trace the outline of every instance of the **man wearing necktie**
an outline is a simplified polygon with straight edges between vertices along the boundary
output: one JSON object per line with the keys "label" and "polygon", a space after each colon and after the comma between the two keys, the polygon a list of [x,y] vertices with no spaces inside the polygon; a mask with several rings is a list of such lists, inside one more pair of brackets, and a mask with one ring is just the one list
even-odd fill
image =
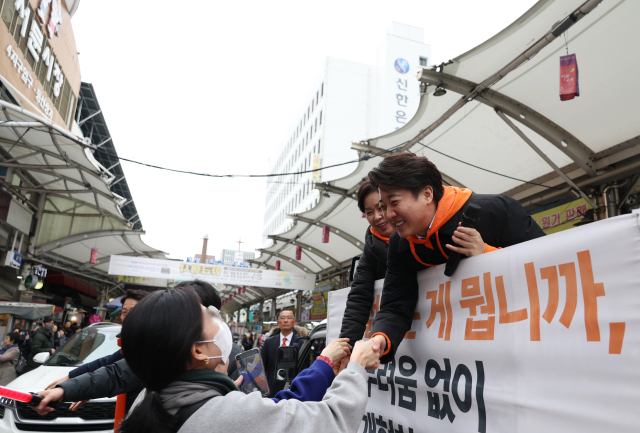
{"label": "man wearing necktie", "polygon": [[264,344],[261,351],[261,355],[265,369],[270,392],[269,396],[274,396],[278,392],[284,388],[285,382],[276,380],[276,364],[278,348],[284,346],[298,345],[298,337],[294,328],[296,323],[295,317],[292,311],[288,310],[282,310],[279,315],[277,323],[278,327],[272,336],[267,339]]}

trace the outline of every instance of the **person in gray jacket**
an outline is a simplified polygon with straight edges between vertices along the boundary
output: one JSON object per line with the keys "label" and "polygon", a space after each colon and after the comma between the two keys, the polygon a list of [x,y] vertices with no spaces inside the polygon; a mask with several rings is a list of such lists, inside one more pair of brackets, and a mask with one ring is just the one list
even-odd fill
{"label": "person in gray jacket", "polygon": [[12,381],[17,378],[15,367],[19,360],[20,352],[19,348],[20,334],[17,332],[11,332],[6,336],[4,341],[5,345],[0,351],[0,386],[5,386]]}
{"label": "person in gray jacket", "polygon": [[[231,334],[226,324],[213,314],[214,308],[205,309],[192,291],[171,289],[153,293],[139,303],[122,327],[122,349],[129,367],[145,386],[145,391],[140,394],[128,416],[119,427],[119,433],[175,433],[216,431],[255,432],[257,424],[260,431],[354,432],[358,429],[367,404],[367,375],[364,368],[375,368],[379,363],[378,355],[369,342],[359,342],[351,354],[351,362],[345,357],[336,363],[341,370],[322,400],[318,402],[303,402],[296,400],[283,400],[277,403],[270,399],[263,399],[259,393],[243,394],[229,377],[215,370],[220,364],[227,364],[231,348]],[[244,419],[255,419],[256,423],[237,423],[239,407]],[[44,413],[49,409],[41,405],[35,409]],[[173,329],[169,335],[165,329]]]}

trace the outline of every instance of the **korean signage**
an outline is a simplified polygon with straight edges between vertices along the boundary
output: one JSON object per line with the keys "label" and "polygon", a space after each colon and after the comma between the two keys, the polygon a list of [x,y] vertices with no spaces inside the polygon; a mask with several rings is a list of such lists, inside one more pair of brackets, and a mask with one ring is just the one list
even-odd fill
{"label": "korean signage", "polygon": [[331,283],[326,285],[315,287],[312,293],[313,304],[310,310],[309,320],[323,320],[327,318],[327,311],[328,299],[329,293],[332,287]]}
{"label": "korean signage", "polygon": [[583,220],[585,213],[592,207],[583,199],[580,199],[531,215],[535,222],[548,234],[554,233],[568,229],[573,228],[575,224]]}
{"label": "korean signage", "polygon": [[62,23],[62,9],[61,0],[41,0],[37,9],[33,11],[28,0],[5,1],[2,5],[2,19],[15,42],[7,44],[4,48],[9,61],[15,69],[15,73],[24,84],[28,92],[25,96],[33,99],[47,118],[52,120],[55,108],[66,123],[75,104],[75,97],[50,43],[49,39],[57,37],[59,33],[59,27]]}
{"label": "korean signage", "polygon": [[109,273],[111,275],[168,279],[179,281],[183,281],[199,279],[214,284],[221,284],[240,285],[295,290],[312,290],[315,286],[315,274],[295,273],[262,269],[227,266],[210,265],[169,260],[112,255],[110,260]]}
{"label": "korean signage", "polygon": [[143,277],[135,277],[119,275],[117,278],[117,283],[123,283],[128,284],[148,286],[157,287],[167,287],[167,279],[163,279]]}
{"label": "korean signage", "polygon": [[[444,277],[442,265],[418,273],[419,294],[411,329],[405,336],[392,362],[368,372],[369,403],[359,431],[402,431],[538,433],[543,431],[634,432],[640,424],[638,383],[640,378],[637,362],[640,357],[640,294],[637,288],[640,263],[640,212],[598,222],[486,254],[463,260],[452,278]],[[327,341],[338,338],[349,289],[344,289],[330,294]],[[372,316],[379,310],[383,280],[376,282]],[[363,337],[371,337],[371,320]]]}
{"label": "korean signage", "polygon": [[578,68],[576,56],[574,53],[570,55],[562,56],[560,58],[560,97],[561,101],[574,99],[576,96],[580,96]]}

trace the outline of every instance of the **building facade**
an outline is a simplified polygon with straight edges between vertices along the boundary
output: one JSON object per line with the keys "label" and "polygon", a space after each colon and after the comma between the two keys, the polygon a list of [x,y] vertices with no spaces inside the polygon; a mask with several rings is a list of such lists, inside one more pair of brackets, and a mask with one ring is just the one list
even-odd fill
{"label": "building facade", "polygon": [[241,261],[235,259],[240,257],[236,255],[242,254],[242,261],[245,262],[255,258],[255,252],[251,252],[241,251],[229,249],[223,249],[221,255],[222,261],[224,265],[230,266]]}
{"label": "building facade", "polygon": [[331,57],[327,58],[305,101],[299,118],[294,121],[289,135],[275,155],[269,172],[273,174],[290,174],[267,182],[267,189],[263,230],[263,242],[267,242],[267,235],[282,233],[293,224],[286,216],[308,210],[317,204],[320,192],[314,188],[315,182],[324,182],[346,176],[354,169],[355,164],[335,165],[358,160],[357,152],[350,148],[351,142],[362,137],[373,137],[394,131],[408,122],[417,110],[419,104],[420,88],[414,77],[420,66],[428,66],[431,58],[430,46],[423,43],[423,29],[393,22],[378,49],[376,65],[368,65]]}

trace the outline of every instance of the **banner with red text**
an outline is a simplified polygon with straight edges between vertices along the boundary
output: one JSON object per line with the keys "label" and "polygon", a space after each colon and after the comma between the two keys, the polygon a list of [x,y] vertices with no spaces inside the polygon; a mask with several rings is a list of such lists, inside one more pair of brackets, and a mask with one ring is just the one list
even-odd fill
{"label": "banner with red text", "polygon": [[[636,432],[640,423],[640,300],[640,212],[583,226],[486,254],[463,260],[452,278],[445,277],[443,265],[419,272],[418,277],[420,291],[411,329],[400,346],[393,362],[368,373],[369,404],[359,432],[417,432],[428,431],[469,433],[476,432]],[[349,288],[330,293],[327,342],[338,337]],[[376,282],[372,314],[379,310],[382,282]],[[371,319],[364,337],[369,338]]]}

